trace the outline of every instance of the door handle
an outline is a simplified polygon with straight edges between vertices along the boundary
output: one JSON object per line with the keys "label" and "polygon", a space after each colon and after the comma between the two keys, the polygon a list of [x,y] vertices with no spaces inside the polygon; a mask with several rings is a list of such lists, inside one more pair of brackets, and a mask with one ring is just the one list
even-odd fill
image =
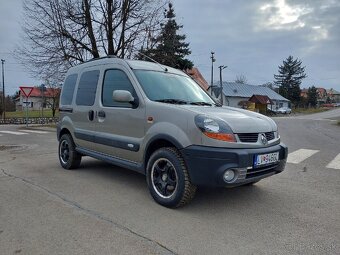
{"label": "door handle", "polygon": [[103,118],[107,117],[106,116],[105,112],[101,110],[101,111],[98,112],[98,117]]}
{"label": "door handle", "polygon": [[90,121],[93,121],[94,117],[94,111],[92,110],[91,109],[88,113],[88,117]]}

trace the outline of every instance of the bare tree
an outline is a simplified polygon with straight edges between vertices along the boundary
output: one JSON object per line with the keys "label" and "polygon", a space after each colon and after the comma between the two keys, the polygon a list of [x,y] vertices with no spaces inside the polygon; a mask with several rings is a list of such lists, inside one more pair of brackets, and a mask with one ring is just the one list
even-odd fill
{"label": "bare tree", "polygon": [[44,85],[47,87],[46,91],[43,91],[45,97],[44,98],[43,104],[46,104],[52,111],[52,116],[55,117],[55,113],[59,105],[59,104],[61,89],[62,84],[56,80],[46,80]]}
{"label": "bare tree", "polygon": [[18,47],[16,55],[30,71],[44,79],[49,79],[53,77],[62,77],[68,68],[89,59],[107,55],[115,55],[119,57],[132,57],[135,49],[140,49],[143,45],[148,43],[148,37],[154,36],[163,17],[162,12],[166,2],[161,0],[24,0],[24,16],[23,27],[24,33],[22,42]]}
{"label": "bare tree", "polygon": [[235,83],[244,84],[248,83],[247,82],[247,78],[243,75],[237,75],[236,78]]}

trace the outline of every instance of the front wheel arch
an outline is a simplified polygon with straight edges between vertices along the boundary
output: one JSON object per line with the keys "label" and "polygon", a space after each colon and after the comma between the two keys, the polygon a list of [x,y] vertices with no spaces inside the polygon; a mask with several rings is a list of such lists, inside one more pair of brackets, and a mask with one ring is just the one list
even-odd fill
{"label": "front wheel arch", "polygon": [[166,135],[156,135],[156,136],[149,140],[146,146],[145,147],[144,160],[143,160],[145,171],[147,166],[148,161],[153,153],[157,150],[161,148],[168,147],[172,147],[177,149],[178,151],[184,147],[177,141],[177,140],[170,136]]}

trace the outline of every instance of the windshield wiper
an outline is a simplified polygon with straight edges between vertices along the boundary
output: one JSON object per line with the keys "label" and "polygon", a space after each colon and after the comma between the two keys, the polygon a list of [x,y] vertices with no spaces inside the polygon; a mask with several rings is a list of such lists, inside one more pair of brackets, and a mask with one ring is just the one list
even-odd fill
{"label": "windshield wiper", "polygon": [[206,106],[212,106],[212,104],[210,103],[205,102],[201,101],[203,102],[190,102],[191,105],[195,105]]}
{"label": "windshield wiper", "polygon": [[174,104],[188,104],[188,102],[183,100],[177,99],[161,99],[159,100],[154,100],[157,102],[167,103]]}

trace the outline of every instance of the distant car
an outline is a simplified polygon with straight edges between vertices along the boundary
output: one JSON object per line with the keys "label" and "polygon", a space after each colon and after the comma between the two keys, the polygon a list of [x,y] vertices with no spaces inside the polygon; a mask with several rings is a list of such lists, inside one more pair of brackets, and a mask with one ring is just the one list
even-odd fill
{"label": "distant car", "polygon": [[288,107],[282,107],[278,109],[277,112],[277,113],[286,114],[290,114],[291,113],[291,109]]}

